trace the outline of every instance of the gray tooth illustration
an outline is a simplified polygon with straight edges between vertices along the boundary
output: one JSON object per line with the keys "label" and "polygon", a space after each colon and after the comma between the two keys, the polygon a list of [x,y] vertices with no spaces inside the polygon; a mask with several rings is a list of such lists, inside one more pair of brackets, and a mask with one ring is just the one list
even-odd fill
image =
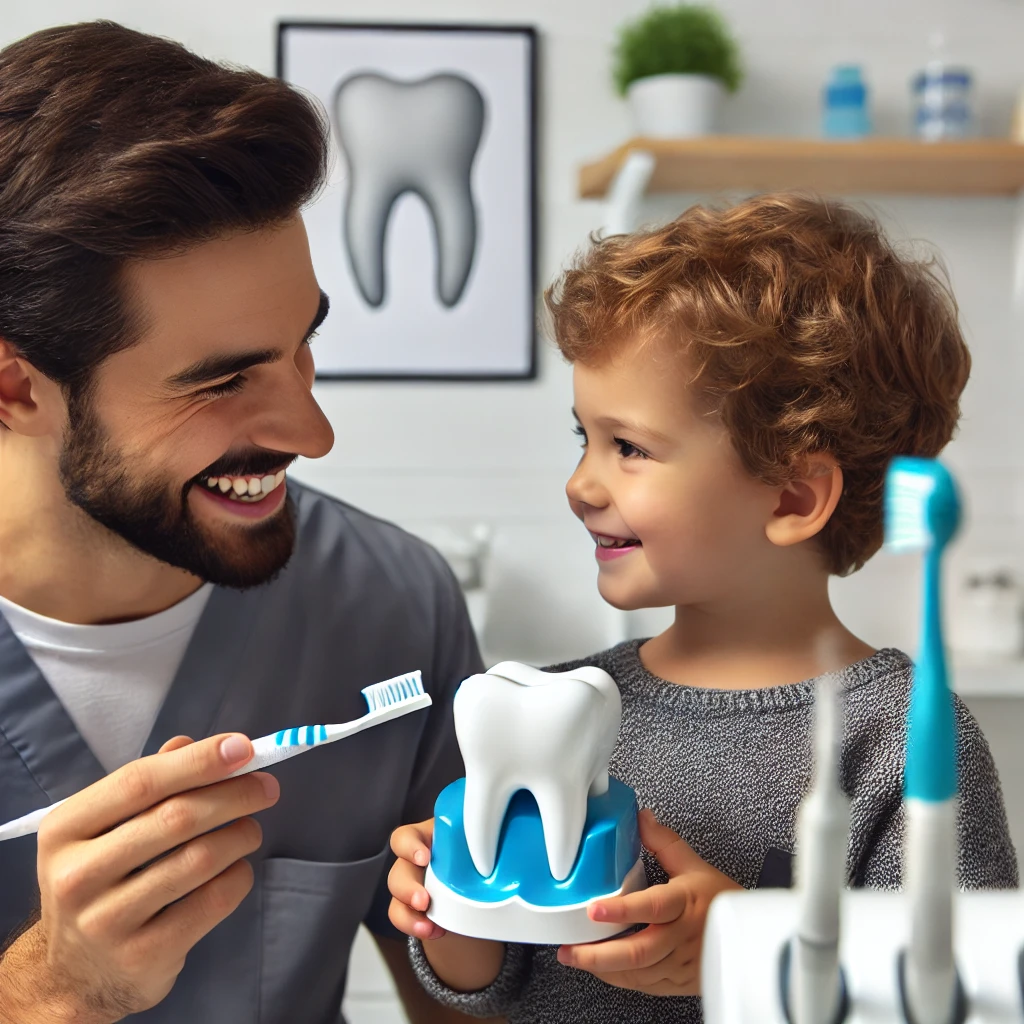
{"label": "gray tooth illustration", "polygon": [[484,127],[484,99],[474,84],[454,74],[440,74],[415,82],[400,82],[375,73],[355,74],[338,86],[335,102],[336,129],[349,167],[349,189],[344,218],[344,237],[353,274],[363,298],[371,307],[379,307],[385,299],[384,242],[389,215],[399,196],[410,191],[422,197],[432,215],[437,247],[437,294],[447,308],[459,303],[474,261],[477,234],[476,219],[470,177]]}

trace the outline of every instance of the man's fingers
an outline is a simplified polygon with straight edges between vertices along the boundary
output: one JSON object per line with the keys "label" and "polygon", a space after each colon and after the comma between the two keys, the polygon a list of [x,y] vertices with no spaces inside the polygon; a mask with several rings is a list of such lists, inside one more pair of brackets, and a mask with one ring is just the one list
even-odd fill
{"label": "man's fingers", "polygon": [[631,924],[667,924],[679,918],[686,909],[687,900],[678,883],[674,886],[663,884],[651,886],[647,889],[621,896],[606,898],[596,902],[588,909],[591,920]]}
{"label": "man's fingers", "polygon": [[164,753],[172,751],[188,745],[194,742],[189,736],[180,735],[168,739],[160,748],[158,753]]}
{"label": "man's fingers", "polygon": [[252,743],[243,734],[223,734],[131,762],[69,799],[47,816],[40,831],[40,842],[45,844],[51,839],[57,843],[94,838],[174,795],[216,783],[249,761],[253,755]]}
{"label": "man's fingers", "polygon": [[409,861],[421,867],[426,867],[429,862],[433,830],[433,818],[420,823],[402,826],[393,832],[391,838],[391,847],[396,856],[403,860]]}
{"label": "man's fingers", "polygon": [[262,841],[262,829],[253,818],[243,818],[225,827],[198,837],[156,861],[141,871],[132,875],[86,912],[98,927],[111,929],[126,935],[137,930],[164,908],[186,896],[223,872],[234,863],[258,849]]}
{"label": "man's fingers", "polygon": [[192,791],[177,794],[136,816],[89,844],[89,854],[101,868],[99,873],[112,882],[121,878],[167,852],[228,823],[264,810],[276,803],[280,790],[277,780],[266,772],[255,772]]}
{"label": "man's fingers", "polygon": [[183,958],[198,941],[235,910],[252,888],[254,879],[253,869],[247,860],[238,860],[220,874],[162,912],[137,933],[138,941],[152,949],[161,961]]}

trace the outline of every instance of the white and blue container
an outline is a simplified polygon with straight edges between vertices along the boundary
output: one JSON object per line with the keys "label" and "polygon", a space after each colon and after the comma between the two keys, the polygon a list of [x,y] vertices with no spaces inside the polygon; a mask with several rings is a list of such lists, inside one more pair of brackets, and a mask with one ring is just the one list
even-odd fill
{"label": "white and blue container", "polygon": [[823,134],[828,139],[859,139],[871,134],[871,124],[868,109],[868,91],[859,66],[853,65],[842,65],[835,68],[823,91]]}

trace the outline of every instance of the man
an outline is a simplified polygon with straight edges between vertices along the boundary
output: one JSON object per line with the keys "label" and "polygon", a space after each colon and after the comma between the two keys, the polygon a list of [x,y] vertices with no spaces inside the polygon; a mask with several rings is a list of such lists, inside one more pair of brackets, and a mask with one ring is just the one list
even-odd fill
{"label": "man", "polygon": [[[297,456],[321,457],[333,446],[332,429],[311,396],[314,362],[308,345],[329,305],[314,276],[299,210],[323,184],[329,135],[319,114],[285,83],[207,62],[175,44],[99,22],[40,31],[0,54],[0,822],[81,791],[45,819],[38,836],[0,843],[0,1019],[6,1024],[118,1021],[325,1022],[337,1020],[353,933],[366,920],[402,987],[410,980],[404,947],[385,920],[389,833],[398,823],[428,817],[435,794],[461,771],[451,723],[452,690],[481,664],[458,588],[437,554],[396,528],[296,484],[285,473]],[[225,781],[252,754],[249,739],[286,726],[347,721],[365,713],[362,686],[419,668],[434,706],[261,772]]]}

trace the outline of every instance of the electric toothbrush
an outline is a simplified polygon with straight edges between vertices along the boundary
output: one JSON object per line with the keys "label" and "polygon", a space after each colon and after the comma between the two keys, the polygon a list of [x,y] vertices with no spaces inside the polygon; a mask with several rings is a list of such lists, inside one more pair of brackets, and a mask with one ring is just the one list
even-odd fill
{"label": "electric toothbrush", "polygon": [[850,812],[849,802],[839,783],[839,759],[842,731],[839,701],[834,682],[828,677],[817,686],[815,705],[815,773],[813,786],[801,804],[797,825],[796,882],[799,920],[789,951],[787,1002],[793,1024],[837,1024],[845,1017],[846,999],[839,957],[840,927],[840,900],[845,884]]}
{"label": "electric toothbrush", "polygon": [[906,832],[903,879],[910,915],[910,939],[901,961],[900,974],[905,1013],[911,1024],[953,1024],[959,1015],[959,986],[953,952],[953,894],[956,881],[957,838],[956,833],[957,798],[956,732],[952,699],[948,683],[942,634],[940,595],[941,555],[960,525],[960,503],[955,482],[947,470],[935,460],[904,457],[893,460],[887,476],[885,498],[885,545],[894,552],[922,551],[924,555],[920,647],[914,669],[907,725],[907,744],[904,789]]}

